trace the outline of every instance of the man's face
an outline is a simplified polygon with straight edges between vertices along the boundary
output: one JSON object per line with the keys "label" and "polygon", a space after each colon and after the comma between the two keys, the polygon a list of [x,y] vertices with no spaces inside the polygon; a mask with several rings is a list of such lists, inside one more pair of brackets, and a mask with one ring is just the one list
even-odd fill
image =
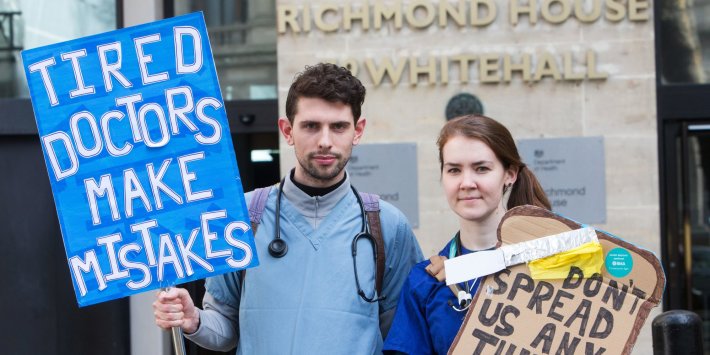
{"label": "man's face", "polygon": [[279,128],[287,142],[294,147],[298,164],[295,171],[295,179],[300,183],[315,187],[325,187],[332,186],[343,178],[345,166],[350,158],[353,146],[359,143],[363,133],[366,121],[361,117],[355,125],[350,105],[336,102],[332,103],[319,98],[300,97],[297,102],[295,118],[292,125],[287,118],[279,118]]}

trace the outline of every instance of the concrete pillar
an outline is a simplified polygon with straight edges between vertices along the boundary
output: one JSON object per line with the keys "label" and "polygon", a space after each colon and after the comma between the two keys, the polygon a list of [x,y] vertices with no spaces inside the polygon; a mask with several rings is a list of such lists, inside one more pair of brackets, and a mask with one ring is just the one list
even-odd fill
{"label": "concrete pillar", "polygon": [[[130,297],[130,320],[131,354],[136,355],[148,354],[165,355],[171,355],[171,343],[170,332],[164,331],[156,326],[154,322],[152,307],[152,303],[155,298],[155,291],[150,291],[136,295]],[[125,27],[156,21],[163,18],[163,12],[162,1],[158,0],[123,0],[123,23]]]}

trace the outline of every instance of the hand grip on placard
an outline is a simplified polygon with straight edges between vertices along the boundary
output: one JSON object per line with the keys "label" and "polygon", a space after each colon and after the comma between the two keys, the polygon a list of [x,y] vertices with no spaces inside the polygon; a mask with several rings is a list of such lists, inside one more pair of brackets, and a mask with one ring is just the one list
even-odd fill
{"label": "hand grip on placard", "polygon": [[[176,355],[186,355],[182,329],[179,327],[172,327],[171,329],[172,337],[172,341],[175,352]],[[166,292],[169,291],[170,287],[166,287],[161,290]]]}

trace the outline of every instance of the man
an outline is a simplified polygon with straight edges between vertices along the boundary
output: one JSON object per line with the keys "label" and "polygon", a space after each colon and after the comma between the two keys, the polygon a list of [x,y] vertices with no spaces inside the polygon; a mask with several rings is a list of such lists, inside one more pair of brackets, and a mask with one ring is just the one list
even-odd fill
{"label": "man", "polygon": [[[374,293],[375,264],[372,247],[365,238],[359,238],[357,256],[353,255],[351,246],[355,237],[363,229],[360,205],[344,169],[354,146],[360,142],[367,120],[360,117],[366,89],[347,69],[331,64],[317,64],[299,74],[289,89],[286,105],[286,118],[279,118],[278,128],[288,144],[294,147],[298,164],[280,186],[271,190],[255,239],[260,265],[241,274],[236,272],[207,279],[203,309],[198,309],[183,288],[159,293],[154,305],[156,324],[162,328],[181,327],[187,338],[207,348],[224,351],[236,347],[238,354],[377,354],[382,352],[382,339],[390,324],[402,284],[412,266],[422,259],[422,253],[406,219],[400,211],[384,201],[379,201],[382,236],[384,240],[386,261],[381,301],[369,302],[365,299]],[[283,257],[271,256],[268,245],[278,237],[289,247]],[[247,205],[254,197],[254,192],[246,193]],[[280,230],[274,233],[277,222]]]}

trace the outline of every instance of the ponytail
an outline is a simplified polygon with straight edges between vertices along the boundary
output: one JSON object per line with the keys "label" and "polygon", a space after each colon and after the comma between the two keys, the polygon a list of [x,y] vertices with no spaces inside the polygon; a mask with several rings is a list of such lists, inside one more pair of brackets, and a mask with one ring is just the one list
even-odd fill
{"label": "ponytail", "polygon": [[541,185],[533,173],[523,164],[519,169],[516,182],[513,184],[511,193],[508,201],[507,208],[510,209],[517,206],[524,205],[532,205],[550,210],[551,209],[551,205]]}

